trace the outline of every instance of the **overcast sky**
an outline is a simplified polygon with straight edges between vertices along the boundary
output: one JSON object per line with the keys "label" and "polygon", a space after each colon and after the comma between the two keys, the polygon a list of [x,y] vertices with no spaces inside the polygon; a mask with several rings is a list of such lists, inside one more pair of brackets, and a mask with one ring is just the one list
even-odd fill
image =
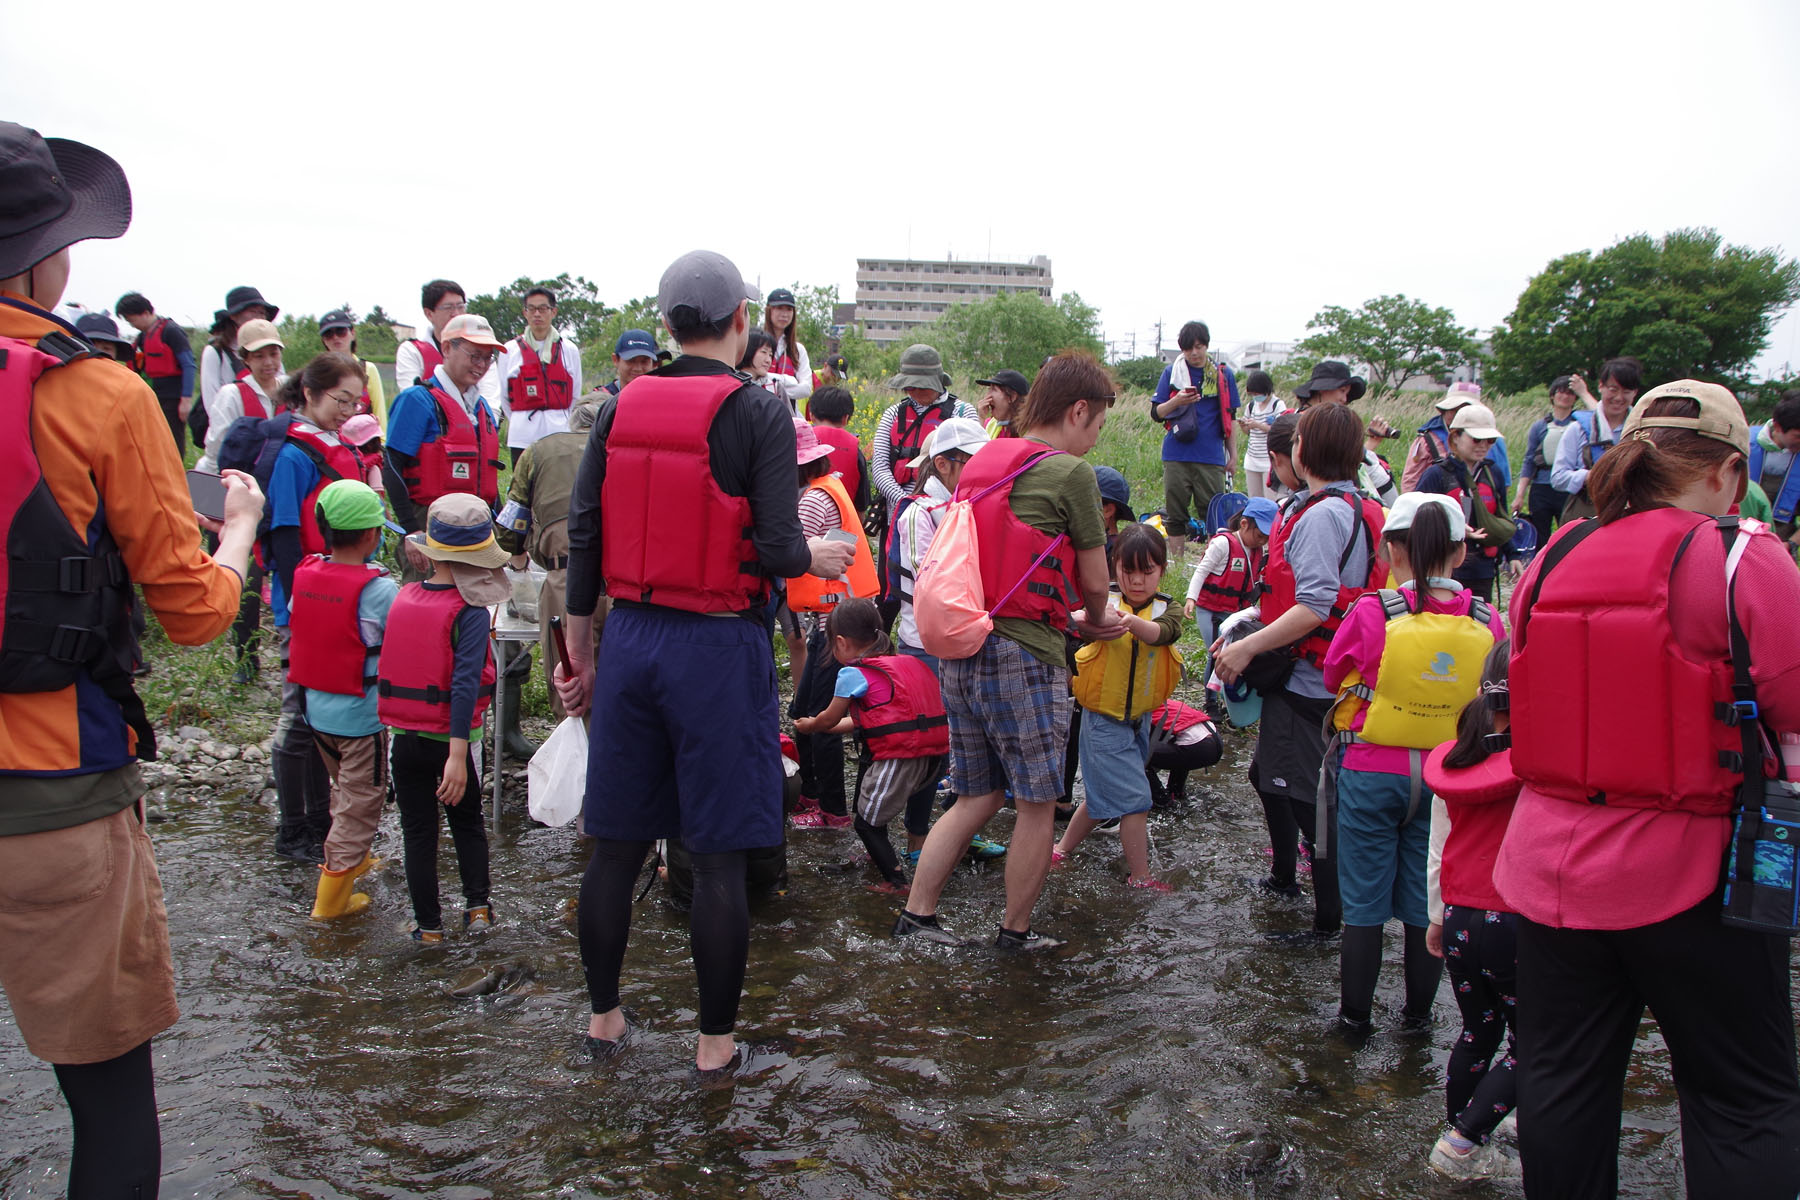
{"label": "overcast sky", "polygon": [[[1155,321],[1209,320],[1218,346],[1298,337],[1317,309],[1399,291],[1446,307],[1482,330],[1506,316],[1527,279],[1558,254],[1690,225],[1715,226],[1728,242],[1800,252],[1800,183],[1793,124],[1800,111],[1800,5],[1785,3],[1264,3],[984,4],[604,4],[126,5],[91,1],[78,7],[10,4],[0,45],[0,116],[102,148],[122,162],[134,188],[135,223],[123,239],[80,247],[68,297],[99,308],[134,288],[186,323],[205,325],[228,287],[249,282],[288,312],[319,313],[343,300],[417,321],[419,283],[441,274],[483,293],[522,275],[585,274],[612,302],[653,292],[667,262],[695,246],[721,250],[762,283],[834,284],[852,300],[857,256],[1052,258],[1056,285],[1100,307],[1107,338],[1148,348]],[[1779,323],[1763,365],[1800,364],[1800,318]]]}

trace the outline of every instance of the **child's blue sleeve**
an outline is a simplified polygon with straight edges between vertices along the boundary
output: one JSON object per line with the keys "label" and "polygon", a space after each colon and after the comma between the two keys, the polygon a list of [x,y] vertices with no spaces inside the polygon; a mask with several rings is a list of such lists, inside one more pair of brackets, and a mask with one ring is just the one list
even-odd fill
{"label": "child's blue sleeve", "polygon": [[853,667],[841,667],[834,686],[834,697],[855,699],[861,697],[869,691],[868,679],[860,669]]}
{"label": "child's blue sleeve", "polygon": [[270,507],[270,528],[300,527],[302,523],[300,508],[305,498],[318,483],[320,476],[311,459],[299,448],[290,444],[282,447],[271,470],[267,502]]}

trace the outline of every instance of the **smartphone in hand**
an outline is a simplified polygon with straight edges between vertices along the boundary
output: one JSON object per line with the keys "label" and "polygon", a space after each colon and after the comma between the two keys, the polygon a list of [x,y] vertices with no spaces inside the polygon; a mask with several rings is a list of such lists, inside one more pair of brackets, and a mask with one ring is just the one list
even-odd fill
{"label": "smartphone in hand", "polygon": [[200,515],[210,519],[222,521],[224,517],[226,493],[226,486],[221,476],[203,471],[190,469],[186,473],[194,511]]}

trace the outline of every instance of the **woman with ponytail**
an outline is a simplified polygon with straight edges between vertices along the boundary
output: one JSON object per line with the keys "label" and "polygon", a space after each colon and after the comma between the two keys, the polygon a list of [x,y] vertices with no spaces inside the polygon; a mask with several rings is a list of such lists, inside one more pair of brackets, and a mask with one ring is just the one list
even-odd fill
{"label": "woman with ponytail", "polygon": [[1338,872],[1345,926],[1341,950],[1340,1032],[1355,1039],[1369,1036],[1386,921],[1397,918],[1405,925],[1403,1030],[1428,1030],[1441,971],[1440,960],[1428,951],[1426,878],[1431,806],[1422,776],[1425,753],[1454,735],[1457,715],[1477,692],[1482,661],[1505,632],[1498,613],[1450,576],[1465,558],[1463,509],[1448,497],[1415,491],[1399,497],[1384,526],[1381,551],[1399,587],[1364,594],[1352,604],[1324,659],[1324,683],[1339,694],[1332,719],[1339,743],[1347,743],[1335,780],[1338,807]]}
{"label": "woman with ponytail", "polygon": [[1598,518],[1567,523],[1540,553],[1512,596],[1511,723],[1513,769],[1523,783],[1492,877],[1505,906],[1518,913],[1518,1088],[1525,1191],[1534,1198],[1614,1195],[1623,1086],[1644,1008],[1652,1010],[1669,1053],[1680,1107],[1687,1195],[1790,1199],[1800,1190],[1800,1101],[1786,936],[1722,922],[1720,882],[1735,811],[1747,790],[1758,804],[1773,761],[1764,737],[1800,729],[1800,578],[1776,537],[1731,515],[1746,492],[1750,432],[1734,395],[1717,385],[1682,379],[1647,392],[1629,412],[1617,445],[1596,462],[1586,481]]}

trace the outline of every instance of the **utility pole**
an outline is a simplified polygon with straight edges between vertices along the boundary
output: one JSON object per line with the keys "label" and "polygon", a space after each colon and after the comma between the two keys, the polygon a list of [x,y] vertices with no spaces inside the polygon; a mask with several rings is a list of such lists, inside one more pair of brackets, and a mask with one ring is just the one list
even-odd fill
{"label": "utility pole", "polygon": [[1159,360],[1162,352],[1162,340],[1163,321],[1159,318],[1156,324],[1156,340],[1155,355]]}

